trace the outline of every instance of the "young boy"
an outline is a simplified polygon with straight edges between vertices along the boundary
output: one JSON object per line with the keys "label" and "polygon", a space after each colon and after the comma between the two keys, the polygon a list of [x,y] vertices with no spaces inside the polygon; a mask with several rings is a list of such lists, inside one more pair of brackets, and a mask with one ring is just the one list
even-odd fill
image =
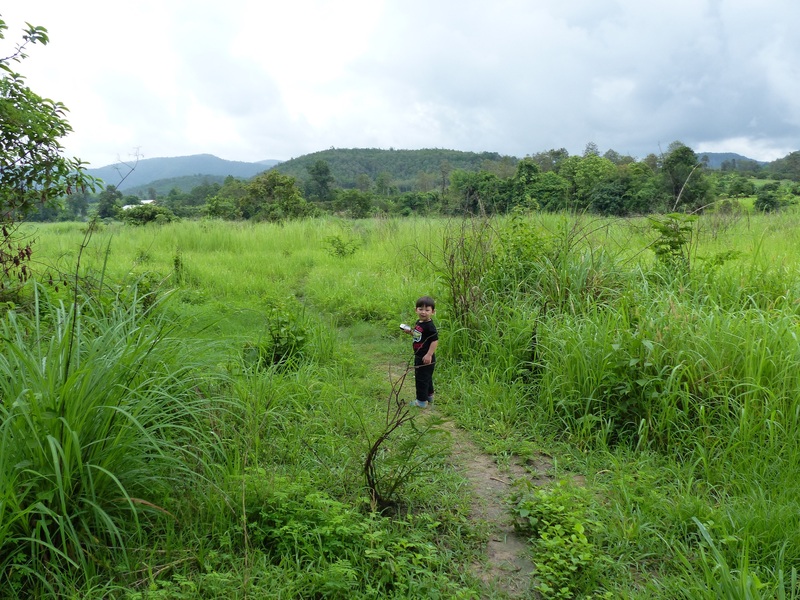
{"label": "young boy", "polygon": [[435,302],[430,296],[423,296],[416,301],[416,313],[418,318],[414,326],[406,332],[413,336],[414,367],[416,398],[410,405],[422,408],[428,407],[433,401],[434,390],[433,375],[436,360],[435,353],[438,343],[438,332],[432,318],[435,313]]}

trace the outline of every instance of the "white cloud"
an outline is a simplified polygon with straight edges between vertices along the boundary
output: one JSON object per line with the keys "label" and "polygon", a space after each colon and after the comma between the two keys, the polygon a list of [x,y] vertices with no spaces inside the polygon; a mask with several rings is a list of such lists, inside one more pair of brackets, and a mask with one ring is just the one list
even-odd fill
{"label": "white cloud", "polygon": [[800,43],[792,30],[800,19],[800,4],[793,0],[765,0],[755,8],[749,0],[675,0],[667,4],[625,0],[498,0],[424,1],[420,0],[228,0],[147,0],[121,5],[98,0],[84,0],[79,7],[54,0],[30,0],[0,10],[10,26],[7,44],[23,20],[48,27],[52,44],[34,48],[20,68],[35,91],[66,103],[75,132],[66,141],[67,151],[100,166],[138,149],[145,157],[205,153],[238,160],[284,159],[330,147],[439,147],[520,155],[562,147],[579,154],[587,142],[641,157],[679,139],[690,146],[734,151],[762,160],[800,148]]}

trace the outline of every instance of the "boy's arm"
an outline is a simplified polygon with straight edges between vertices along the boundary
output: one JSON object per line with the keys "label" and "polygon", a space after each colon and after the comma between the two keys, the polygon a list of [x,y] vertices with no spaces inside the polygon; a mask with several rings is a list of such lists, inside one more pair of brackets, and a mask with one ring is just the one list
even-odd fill
{"label": "boy's arm", "polygon": [[430,343],[429,349],[427,353],[423,358],[423,364],[430,364],[432,360],[433,355],[435,352],[438,345],[438,339]]}

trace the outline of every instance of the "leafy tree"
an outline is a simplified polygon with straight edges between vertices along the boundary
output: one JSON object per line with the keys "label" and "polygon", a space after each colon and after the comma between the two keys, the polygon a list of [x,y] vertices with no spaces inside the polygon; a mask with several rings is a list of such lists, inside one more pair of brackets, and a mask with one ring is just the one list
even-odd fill
{"label": "leafy tree", "polygon": [[576,173],[579,165],[580,165],[582,158],[578,156],[570,156],[561,162],[558,173],[568,184],[568,198],[567,202],[571,204],[575,200],[577,191],[576,180]]}
{"label": "leafy tree", "polygon": [[617,168],[610,160],[593,153],[589,153],[579,160],[575,167],[574,175],[575,197],[578,208],[582,209],[587,207],[592,203],[591,196],[594,188],[613,179],[617,173]]}
{"label": "leafy tree", "polygon": [[400,195],[396,200],[393,207],[396,212],[402,215],[407,216],[413,214],[427,215],[438,208],[440,203],[440,198],[438,190],[426,193],[416,192],[407,192]]}
{"label": "leafy tree", "polygon": [[627,204],[626,199],[627,191],[624,185],[620,180],[601,182],[592,189],[589,196],[590,204],[592,211],[602,215],[615,216],[621,216],[627,213]]}
{"label": "leafy tree", "polygon": [[545,210],[552,211],[565,210],[568,204],[570,184],[567,180],[554,171],[548,171],[540,175],[535,184],[530,187],[529,191],[540,207]]}
{"label": "leafy tree", "polygon": [[662,170],[664,187],[673,200],[672,210],[682,207],[692,211],[696,210],[708,204],[711,197],[710,185],[705,175],[703,167],[698,161],[696,153],[690,148],[679,142],[673,142],[669,148],[669,152],[665,158]]}
{"label": "leafy tree", "polygon": [[444,197],[450,182],[449,178],[453,168],[449,160],[445,159],[440,162],[439,167],[439,171],[440,193],[442,197]]}
{"label": "leafy tree", "polygon": [[216,194],[211,195],[207,200],[208,201],[215,196],[231,201],[235,204],[248,193],[248,183],[232,176],[227,176]]}
{"label": "leafy tree", "polygon": [[733,198],[751,196],[756,194],[755,184],[747,178],[741,175],[737,174],[732,176],[728,182],[727,189],[727,195]]}
{"label": "leafy tree", "polygon": [[[30,44],[47,44],[49,40],[46,28],[28,24],[22,34],[22,41],[11,55],[0,59],[0,237],[0,287],[5,288],[15,276],[22,282],[29,273],[26,264],[32,255],[31,242],[17,238],[15,223],[30,213],[34,208],[56,204],[59,199],[74,192],[94,188],[96,181],[85,172],[85,163],[75,158],[65,158],[60,140],[72,130],[65,118],[67,110],[62,103],[43,98],[28,88],[22,75],[14,71],[12,65],[26,58],[25,49]],[[4,20],[0,19],[0,40],[4,39],[8,28]]]}
{"label": "leafy tree", "polygon": [[783,158],[775,161],[769,165],[767,171],[778,179],[789,179],[793,181],[800,181],[800,151],[795,151]]}
{"label": "leafy tree", "polygon": [[663,212],[662,207],[666,206],[660,182],[647,162],[632,162],[618,165],[618,180],[625,188],[624,201],[624,212],[619,214],[645,214],[652,211]]}
{"label": "leafy tree", "polygon": [[235,202],[219,195],[215,195],[208,199],[203,211],[206,216],[213,218],[229,220],[235,220],[241,217]]}
{"label": "leafy tree", "polygon": [[76,220],[85,218],[87,216],[89,204],[89,195],[86,191],[74,193],[66,198],[66,207],[68,212],[72,218]]}
{"label": "leafy tree", "polygon": [[492,173],[456,170],[451,173],[451,193],[455,202],[456,212],[466,214],[492,214],[507,209],[507,191],[504,187],[504,181]]}
{"label": "leafy tree", "polygon": [[635,159],[629,155],[622,155],[612,149],[610,149],[604,153],[603,157],[609,160],[616,165],[622,165],[629,164],[635,162]]}
{"label": "leafy tree", "polygon": [[350,190],[340,191],[335,201],[336,206],[338,210],[344,211],[352,218],[356,219],[368,217],[371,213],[373,207],[374,199],[373,194],[369,192],[364,192],[354,189]]}
{"label": "leafy tree", "polygon": [[516,172],[512,178],[511,185],[511,192],[512,196],[511,203],[514,207],[520,205],[532,209],[538,209],[539,205],[535,196],[534,190],[539,179],[541,170],[538,164],[528,156],[517,164]]}
{"label": "leafy tree", "polygon": [[173,212],[165,207],[152,204],[140,204],[122,212],[122,220],[128,224],[141,226],[150,223],[169,223],[178,219]]}
{"label": "leafy tree", "polygon": [[422,171],[417,174],[415,181],[414,190],[418,192],[427,193],[437,188],[437,174]]}
{"label": "leafy tree", "polygon": [[586,143],[585,149],[583,155],[584,158],[591,156],[600,156],[599,148],[596,143],[592,142]]}
{"label": "leafy tree", "polygon": [[392,177],[390,173],[386,171],[381,171],[378,175],[375,182],[377,193],[383,196],[389,196],[392,189]]}
{"label": "leafy tree", "polygon": [[122,193],[113,185],[108,185],[98,196],[98,201],[97,216],[101,218],[115,218],[117,217],[122,205],[121,201],[123,197]]}
{"label": "leafy tree", "polygon": [[653,173],[659,172],[661,167],[661,161],[657,155],[650,153],[645,158],[642,162],[650,168]]}
{"label": "leafy tree", "polygon": [[561,148],[559,149],[551,149],[545,152],[541,152],[531,155],[530,158],[537,164],[538,164],[542,172],[546,172],[553,171],[558,172],[562,164],[569,156],[568,150]]}
{"label": "leafy tree", "polygon": [[247,187],[247,194],[239,200],[238,208],[244,218],[251,219],[277,221],[285,219],[294,219],[309,216],[313,213],[313,208],[306,202],[301,193],[294,178],[274,170],[270,170],[253,178]]}
{"label": "leafy tree", "polygon": [[781,202],[779,192],[779,184],[775,183],[767,183],[758,190],[754,204],[755,209],[762,212],[772,212],[776,211],[780,208]]}
{"label": "leafy tree", "polygon": [[205,180],[202,183],[192,188],[185,196],[183,204],[185,205],[194,207],[201,206],[206,203],[207,199],[218,193],[222,186],[216,182]]}
{"label": "leafy tree", "polygon": [[331,172],[330,166],[328,162],[324,160],[318,160],[306,168],[310,177],[306,184],[306,194],[309,199],[323,201],[330,201],[333,197],[333,187],[335,180]]}
{"label": "leafy tree", "polygon": [[363,192],[369,191],[372,187],[372,179],[366,173],[362,173],[357,176],[355,188]]}

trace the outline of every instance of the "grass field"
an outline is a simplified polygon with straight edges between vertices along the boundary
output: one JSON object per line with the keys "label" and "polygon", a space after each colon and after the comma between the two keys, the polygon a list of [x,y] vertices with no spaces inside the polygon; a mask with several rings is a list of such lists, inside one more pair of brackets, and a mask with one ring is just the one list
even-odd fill
{"label": "grass field", "polygon": [[[395,421],[394,404],[412,399],[387,377],[387,365],[406,365],[410,351],[396,324],[413,320],[414,299],[426,293],[438,298],[437,412],[463,427],[497,462],[551,456],[550,483],[517,487],[509,498],[508,513],[528,539],[536,571],[530,598],[796,598],[800,543],[800,436],[800,392],[798,215],[714,215],[686,221],[598,220],[550,215],[467,221],[421,219],[349,221],[330,219],[259,225],[198,221],[137,228],[105,223],[87,234],[87,224],[48,224],[32,229],[39,286],[31,285],[2,320],[2,365],[0,552],[5,597],[158,598],[468,598],[501,597],[463,567],[484,559],[484,530],[470,518],[465,478],[447,460],[451,444],[434,419],[411,418],[370,452]],[[365,479],[365,457],[371,456],[378,496]]]}

